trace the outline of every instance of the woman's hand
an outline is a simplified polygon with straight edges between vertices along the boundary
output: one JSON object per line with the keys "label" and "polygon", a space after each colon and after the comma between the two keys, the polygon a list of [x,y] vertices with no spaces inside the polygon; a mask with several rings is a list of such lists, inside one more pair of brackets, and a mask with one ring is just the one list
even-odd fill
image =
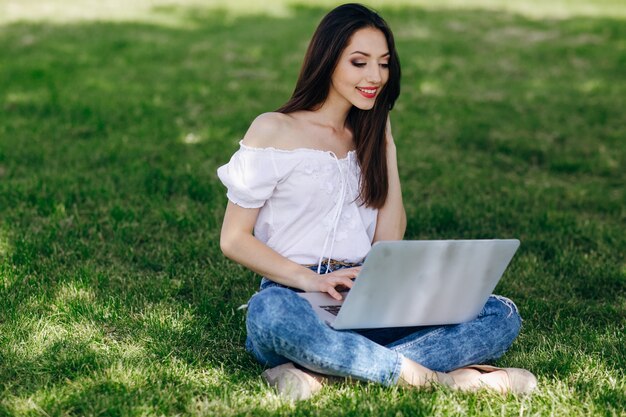
{"label": "woman's hand", "polygon": [[352,279],[356,278],[362,267],[354,267],[341,269],[325,274],[321,274],[311,278],[308,282],[307,288],[302,288],[303,290],[311,292],[325,292],[337,300],[341,300],[342,296],[337,290],[342,288],[340,287],[351,288],[353,284]]}
{"label": "woman's hand", "polygon": [[227,207],[221,232],[220,245],[224,254],[231,259],[261,275],[281,284],[312,292],[325,292],[338,300],[343,299],[336,288],[341,287],[351,288],[352,280],[360,272],[360,267],[340,269],[331,273],[319,275],[313,271],[284,257],[253,236],[253,229],[260,209],[251,209],[240,207],[229,201]]}

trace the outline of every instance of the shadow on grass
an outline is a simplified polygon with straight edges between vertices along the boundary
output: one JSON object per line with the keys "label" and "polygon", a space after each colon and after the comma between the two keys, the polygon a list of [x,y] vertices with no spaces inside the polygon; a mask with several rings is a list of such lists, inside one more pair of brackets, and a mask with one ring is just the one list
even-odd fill
{"label": "shadow on grass", "polygon": [[[79,407],[73,395],[120,397],[120,410],[153,401],[160,389],[140,391],[168,372],[190,367],[195,386],[184,385],[185,372],[170,384],[174,392],[162,403],[161,413],[183,412],[191,397],[217,384],[245,385],[260,369],[243,350],[244,313],[236,310],[256,289],[257,277],[223,259],[217,244],[225,197],[214,170],[227,161],[253,117],[280,106],[290,95],[309,36],[326,10],[296,6],[286,19],[259,15],[234,17],[220,10],[172,8],[160,12],[178,14],[191,23],[188,30],[133,23],[97,23],[64,25],[16,23],[0,30],[0,250],[0,359],[0,384],[11,395],[27,397],[49,386],[94,377],[81,388],[68,388],[67,408]],[[595,338],[604,328],[624,329],[623,189],[624,85],[619,83],[624,57],[619,41],[626,35],[622,20],[582,18],[557,21],[528,20],[512,14],[480,11],[429,11],[406,7],[382,12],[395,31],[403,69],[403,94],[393,114],[409,221],[407,238],[462,238],[521,237],[520,265],[498,287],[517,301],[526,317],[526,346],[513,348],[513,356],[529,347],[541,351],[541,339],[557,332],[561,344],[601,357],[607,368],[624,369],[620,335]],[[130,367],[166,363],[137,389],[119,387],[105,372],[118,363]],[[539,360],[539,373],[568,375],[572,364]],[[217,380],[198,376],[201,369],[224,371]],[[33,355],[19,350],[25,343],[34,343]],[[572,336],[583,322],[582,338]],[[136,347],[137,358],[124,354]],[[46,336],[51,327],[61,333]]]}

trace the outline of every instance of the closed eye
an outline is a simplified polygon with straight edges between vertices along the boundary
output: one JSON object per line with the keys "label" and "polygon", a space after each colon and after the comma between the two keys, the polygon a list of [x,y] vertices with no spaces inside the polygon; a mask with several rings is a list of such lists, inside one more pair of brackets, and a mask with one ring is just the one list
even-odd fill
{"label": "closed eye", "polygon": [[[355,67],[359,67],[359,68],[363,67],[367,65],[366,63],[352,63]],[[388,68],[389,66],[389,64],[385,63],[383,64],[378,64],[383,68]]]}

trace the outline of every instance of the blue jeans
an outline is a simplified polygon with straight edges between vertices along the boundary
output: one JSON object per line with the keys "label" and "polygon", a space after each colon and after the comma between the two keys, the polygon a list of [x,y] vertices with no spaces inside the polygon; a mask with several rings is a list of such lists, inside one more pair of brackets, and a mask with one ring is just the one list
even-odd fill
{"label": "blue jeans", "polygon": [[477,318],[469,322],[452,325],[354,330],[334,330],[318,318],[308,301],[297,295],[296,291],[264,279],[261,291],[254,295],[248,303],[246,349],[263,365],[273,367],[291,361],[315,372],[390,385],[397,383],[403,358],[406,357],[432,370],[446,372],[472,364],[482,363],[496,359],[505,353],[519,333],[522,321],[516,306],[507,298],[491,295]]}

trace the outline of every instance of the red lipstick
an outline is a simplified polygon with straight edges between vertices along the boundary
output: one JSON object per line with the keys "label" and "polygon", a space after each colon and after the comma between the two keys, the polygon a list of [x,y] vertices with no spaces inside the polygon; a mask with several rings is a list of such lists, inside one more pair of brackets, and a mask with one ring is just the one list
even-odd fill
{"label": "red lipstick", "polygon": [[371,99],[375,97],[378,89],[378,87],[356,87],[360,94],[366,98]]}

